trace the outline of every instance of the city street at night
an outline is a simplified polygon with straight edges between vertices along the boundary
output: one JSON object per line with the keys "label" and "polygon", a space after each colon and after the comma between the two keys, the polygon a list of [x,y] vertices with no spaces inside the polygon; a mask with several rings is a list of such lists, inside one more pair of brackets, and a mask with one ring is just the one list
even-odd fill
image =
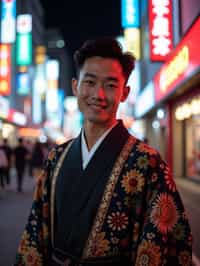
{"label": "city street at night", "polygon": [[[100,265],[123,266],[131,265],[160,266],[200,266],[200,61],[200,0],[100,0],[71,1],[27,0],[0,0],[0,266]],[[37,188],[32,205],[34,191],[37,183]]]}

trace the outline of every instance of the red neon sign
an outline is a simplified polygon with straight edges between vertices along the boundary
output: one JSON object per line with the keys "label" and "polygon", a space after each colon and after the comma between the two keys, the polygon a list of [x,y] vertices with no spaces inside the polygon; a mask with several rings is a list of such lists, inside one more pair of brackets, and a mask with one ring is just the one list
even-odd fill
{"label": "red neon sign", "polygon": [[4,95],[6,96],[10,94],[11,92],[11,48],[9,44],[0,44],[0,95]]}
{"label": "red neon sign", "polygon": [[149,27],[150,37],[149,35],[150,43],[150,59],[153,61],[165,61],[167,56],[170,52],[172,49],[173,44],[172,23],[172,2],[171,0],[163,1],[153,0],[149,0]]}
{"label": "red neon sign", "polygon": [[161,68],[154,78],[155,93],[156,103],[167,96],[175,90],[178,85],[189,77],[196,71],[200,71],[200,55],[199,51],[200,35],[200,17],[196,22],[187,34],[182,40],[179,44],[170,55],[167,61]]}

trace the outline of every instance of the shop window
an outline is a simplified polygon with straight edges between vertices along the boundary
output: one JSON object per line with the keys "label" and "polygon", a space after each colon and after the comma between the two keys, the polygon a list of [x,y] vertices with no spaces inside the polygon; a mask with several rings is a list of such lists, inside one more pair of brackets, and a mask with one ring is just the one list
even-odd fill
{"label": "shop window", "polygon": [[197,179],[200,181],[200,116],[195,116],[192,118],[187,120],[186,125],[186,166],[187,176],[190,177]]}

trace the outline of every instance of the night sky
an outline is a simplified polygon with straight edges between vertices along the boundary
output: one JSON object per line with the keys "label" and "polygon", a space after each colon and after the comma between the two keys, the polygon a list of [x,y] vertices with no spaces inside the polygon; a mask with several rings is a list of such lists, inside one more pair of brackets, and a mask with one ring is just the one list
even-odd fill
{"label": "night sky", "polygon": [[63,34],[64,39],[66,43],[66,47],[71,54],[87,39],[91,39],[96,37],[105,36],[112,36],[114,37],[120,35],[121,31],[121,21],[120,0],[64,0],[60,1],[40,0],[44,9],[45,15],[45,24],[47,28],[56,27],[60,29]]}

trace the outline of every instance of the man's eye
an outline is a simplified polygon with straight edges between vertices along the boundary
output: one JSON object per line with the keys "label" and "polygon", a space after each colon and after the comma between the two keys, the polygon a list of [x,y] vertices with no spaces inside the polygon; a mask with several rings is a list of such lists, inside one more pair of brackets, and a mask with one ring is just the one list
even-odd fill
{"label": "man's eye", "polygon": [[106,85],[108,86],[106,87],[113,89],[117,88],[117,85],[112,83],[110,83]]}
{"label": "man's eye", "polygon": [[95,82],[91,80],[85,80],[85,82],[86,84],[91,86],[95,84]]}

